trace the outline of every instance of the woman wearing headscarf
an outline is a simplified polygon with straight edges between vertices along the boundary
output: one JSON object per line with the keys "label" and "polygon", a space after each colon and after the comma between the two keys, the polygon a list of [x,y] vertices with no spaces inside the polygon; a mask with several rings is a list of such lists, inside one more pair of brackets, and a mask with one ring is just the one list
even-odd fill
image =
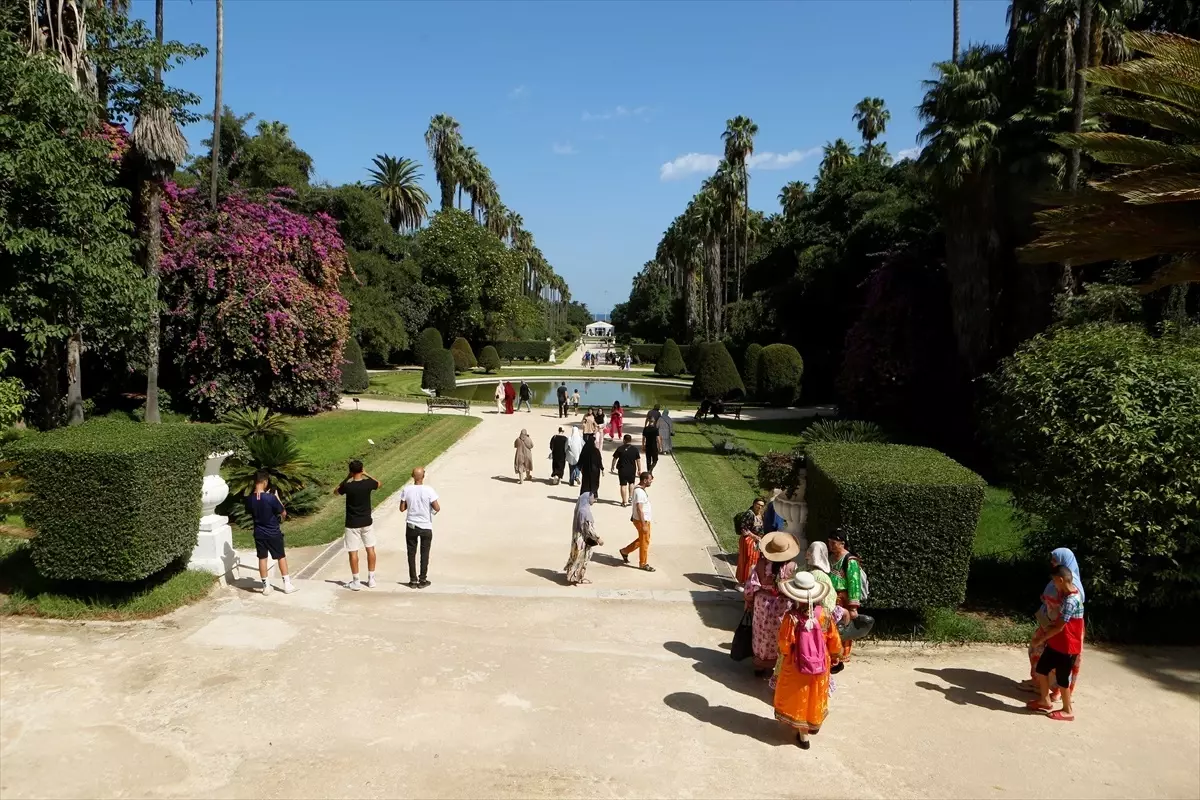
{"label": "woman wearing headscarf", "polygon": [[820,602],[834,617],[835,623],[839,623],[846,612],[837,603],[836,593],[830,575],[831,569],[828,552],[828,548],[825,542],[817,541],[811,544],[806,553],[806,562],[807,570],[812,573],[817,582],[828,586],[829,592]]}
{"label": "woman wearing headscarf", "polygon": [[503,385],[504,387],[504,398],[505,414],[514,414],[514,401],[516,397],[516,391],[510,381],[505,381]]}
{"label": "woman wearing headscarf", "polygon": [[749,510],[738,515],[735,520],[735,531],[739,538],[738,558],[736,572],[737,583],[744,586],[748,580],[759,557],[758,543],[763,533],[763,512],[766,505],[761,498],[755,500]]}
{"label": "woman wearing headscarf", "polygon": [[497,384],[494,394],[494,398],[497,408],[497,413],[504,413],[505,409],[504,407],[505,391],[504,383],[500,380]]}
{"label": "woman wearing headscarf", "polygon": [[572,521],[572,545],[570,555],[565,570],[567,582],[572,585],[591,583],[584,575],[594,547],[602,545],[603,541],[597,535],[592,506],[595,500],[595,495],[585,492],[579,496]]}
{"label": "woman wearing headscarf", "polygon": [[[1031,680],[1033,679],[1035,668],[1045,648],[1045,641],[1039,641],[1038,632],[1050,627],[1059,617],[1060,605],[1060,596],[1052,579],[1044,589],[1041,596],[1042,604],[1036,614],[1038,629],[1035,633],[1028,650],[1031,668]],[[1086,598],[1077,558],[1069,548],[1057,548],[1051,552],[1051,567],[1066,566],[1071,570],[1080,600],[1085,602]],[[1073,693],[1076,688],[1082,653],[1075,658],[1071,673],[1071,685]],[[1057,700],[1060,693],[1052,672],[1050,676],[1051,686],[1051,700]]]}
{"label": "woman wearing headscarf", "polygon": [[598,428],[593,409],[588,409],[584,414],[582,421],[582,436],[585,441],[595,441]]}
{"label": "woman wearing headscarf", "polygon": [[832,617],[820,603],[828,593],[828,586],[818,582],[812,573],[802,571],[779,583],[779,590],[796,605],[785,615],[778,631],[777,645],[780,655],[774,700],[775,718],[795,731],[797,743],[803,750],[810,747],[809,737],[818,733],[827,715],[831,684],[830,671],[841,650],[841,641]]}
{"label": "woman wearing headscarf", "polygon": [[755,675],[759,677],[767,677],[775,666],[779,653],[777,642],[781,622],[789,607],[789,600],[777,589],[777,582],[791,578],[798,569],[793,561],[800,553],[799,544],[792,535],[781,532],[765,534],[760,544],[761,557],[757,562],[746,585],[745,594],[747,606],[753,609],[752,644]]}
{"label": "woman wearing headscarf", "polygon": [[673,449],[672,443],[673,427],[673,421],[669,415],[669,410],[663,410],[659,423],[659,428],[662,441],[662,454],[671,454]]}
{"label": "woman wearing headscarf", "polygon": [[567,462],[567,455],[566,451],[568,440],[563,428],[559,427],[557,432],[551,439],[549,443],[550,449],[552,483],[556,485],[561,481]]}
{"label": "woman wearing headscarf", "polygon": [[519,436],[514,443],[515,450],[514,467],[520,484],[526,479],[532,480],[533,456],[533,443],[526,429],[522,429]]}
{"label": "woman wearing headscarf", "polygon": [[580,495],[590,493],[598,497],[598,491],[601,475],[604,469],[603,458],[594,440],[585,440],[581,452],[579,462],[579,467],[581,479],[580,484]]}
{"label": "woman wearing headscarf", "polygon": [[584,440],[581,434],[578,426],[571,426],[567,441],[566,455],[569,472],[569,485],[574,486],[579,477],[579,462],[582,449],[584,445]]}

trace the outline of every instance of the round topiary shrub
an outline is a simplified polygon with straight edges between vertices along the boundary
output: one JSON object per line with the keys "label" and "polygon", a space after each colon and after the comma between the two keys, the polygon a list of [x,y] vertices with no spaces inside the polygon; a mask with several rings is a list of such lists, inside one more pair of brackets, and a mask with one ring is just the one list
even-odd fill
{"label": "round topiary shrub", "polygon": [[745,388],[731,356],[722,342],[705,344],[703,357],[695,375],[691,390],[692,397],[696,399],[710,399],[733,400],[741,399],[745,394]]}
{"label": "round topiary shrub", "polygon": [[501,367],[501,361],[497,349],[491,345],[487,345],[482,349],[479,359],[479,365],[488,373],[498,372]]}
{"label": "round topiary shrub", "polygon": [[663,346],[655,367],[655,374],[668,377],[676,377],[685,370],[685,363],[677,343],[672,339],[667,339]]}
{"label": "round topiary shrub", "polygon": [[744,384],[748,394],[755,394],[757,391],[758,381],[757,377],[758,371],[758,361],[759,355],[763,349],[762,346],[756,343],[752,343],[746,349],[743,355],[743,366],[742,375]]}
{"label": "round topiary shrub", "polygon": [[422,373],[421,388],[432,390],[440,396],[455,388],[456,384],[453,356],[449,350],[443,349],[427,356]]}
{"label": "round topiary shrub", "polygon": [[341,373],[341,382],[343,393],[358,393],[365,392],[369,385],[369,377],[363,362],[363,357],[360,345],[353,337],[346,341],[343,352],[343,361]]}
{"label": "round topiary shrub", "polygon": [[457,337],[450,348],[454,361],[456,372],[465,372],[477,366],[477,361],[470,345],[464,337]]}
{"label": "round topiary shrub", "polygon": [[444,349],[443,339],[439,331],[433,328],[426,328],[419,333],[413,348],[413,353],[417,364],[424,366],[426,359],[431,355]]}
{"label": "round topiary shrub", "polygon": [[698,372],[700,364],[702,363],[705,352],[710,343],[708,342],[696,342],[689,347],[684,357],[687,372],[694,375]]}
{"label": "round topiary shrub", "polygon": [[772,344],[762,349],[759,355],[757,367],[757,398],[768,405],[776,407],[786,407],[792,405],[799,396],[803,371],[803,361],[796,348],[785,344]]}

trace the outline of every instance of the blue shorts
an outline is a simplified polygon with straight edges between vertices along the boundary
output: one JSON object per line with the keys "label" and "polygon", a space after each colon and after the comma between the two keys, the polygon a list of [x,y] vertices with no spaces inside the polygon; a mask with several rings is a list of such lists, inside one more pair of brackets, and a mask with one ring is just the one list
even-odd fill
{"label": "blue shorts", "polygon": [[279,560],[285,557],[284,538],[282,534],[269,534],[265,535],[255,534],[253,538],[255,543],[257,557],[260,559],[268,558],[268,554],[272,559]]}

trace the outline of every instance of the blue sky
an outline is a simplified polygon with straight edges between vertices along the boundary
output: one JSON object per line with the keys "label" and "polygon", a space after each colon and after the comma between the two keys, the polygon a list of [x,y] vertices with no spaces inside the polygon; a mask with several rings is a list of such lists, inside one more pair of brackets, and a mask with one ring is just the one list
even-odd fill
{"label": "blue sky", "polygon": [[[225,0],[225,101],[235,112],[285,122],[299,145],[314,157],[316,179],[336,184],[364,179],[372,156],[384,152],[421,161],[429,194],[438,197],[422,135],[432,114],[447,113],[459,120],[464,138],[490,168],[506,205],[518,211],[553,267],[566,278],[575,297],[600,312],[627,298],[631,278],[652,255],[662,233],[713,169],[726,119],[742,113],[758,123],[757,162],[751,174],[751,206],[775,212],[779,188],[792,179],[812,180],[822,143],[842,136],[858,144],[852,108],[863,96],[882,96],[893,114],[885,139],[894,155],[914,146],[919,125],[914,110],[933,62],[950,57],[952,0],[809,0],[805,2],[517,2],[404,2],[384,0]],[[203,97],[203,114],[212,109],[216,4],[210,0],[170,0],[166,5],[166,36],[208,46],[209,56],[173,71],[167,78]],[[1007,3],[1000,0],[963,0],[962,41],[1002,41]],[[205,135],[204,122],[187,130],[194,152]],[[151,0],[134,0],[134,14],[153,15]]]}

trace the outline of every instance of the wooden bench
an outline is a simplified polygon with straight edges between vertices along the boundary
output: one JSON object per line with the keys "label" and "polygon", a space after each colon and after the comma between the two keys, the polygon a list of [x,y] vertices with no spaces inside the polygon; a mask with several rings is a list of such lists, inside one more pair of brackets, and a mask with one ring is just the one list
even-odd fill
{"label": "wooden bench", "polygon": [[449,397],[428,397],[426,401],[427,405],[427,412],[432,413],[437,408],[442,408],[461,409],[465,414],[469,414],[470,406],[470,401],[464,399]]}
{"label": "wooden bench", "polygon": [[717,414],[710,407],[705,414],[701,414],[698,409],[695,419],[700,420],[710,417],[719,419],[723,417],[731,417],[740,421],[743,403],[724,403]]}

